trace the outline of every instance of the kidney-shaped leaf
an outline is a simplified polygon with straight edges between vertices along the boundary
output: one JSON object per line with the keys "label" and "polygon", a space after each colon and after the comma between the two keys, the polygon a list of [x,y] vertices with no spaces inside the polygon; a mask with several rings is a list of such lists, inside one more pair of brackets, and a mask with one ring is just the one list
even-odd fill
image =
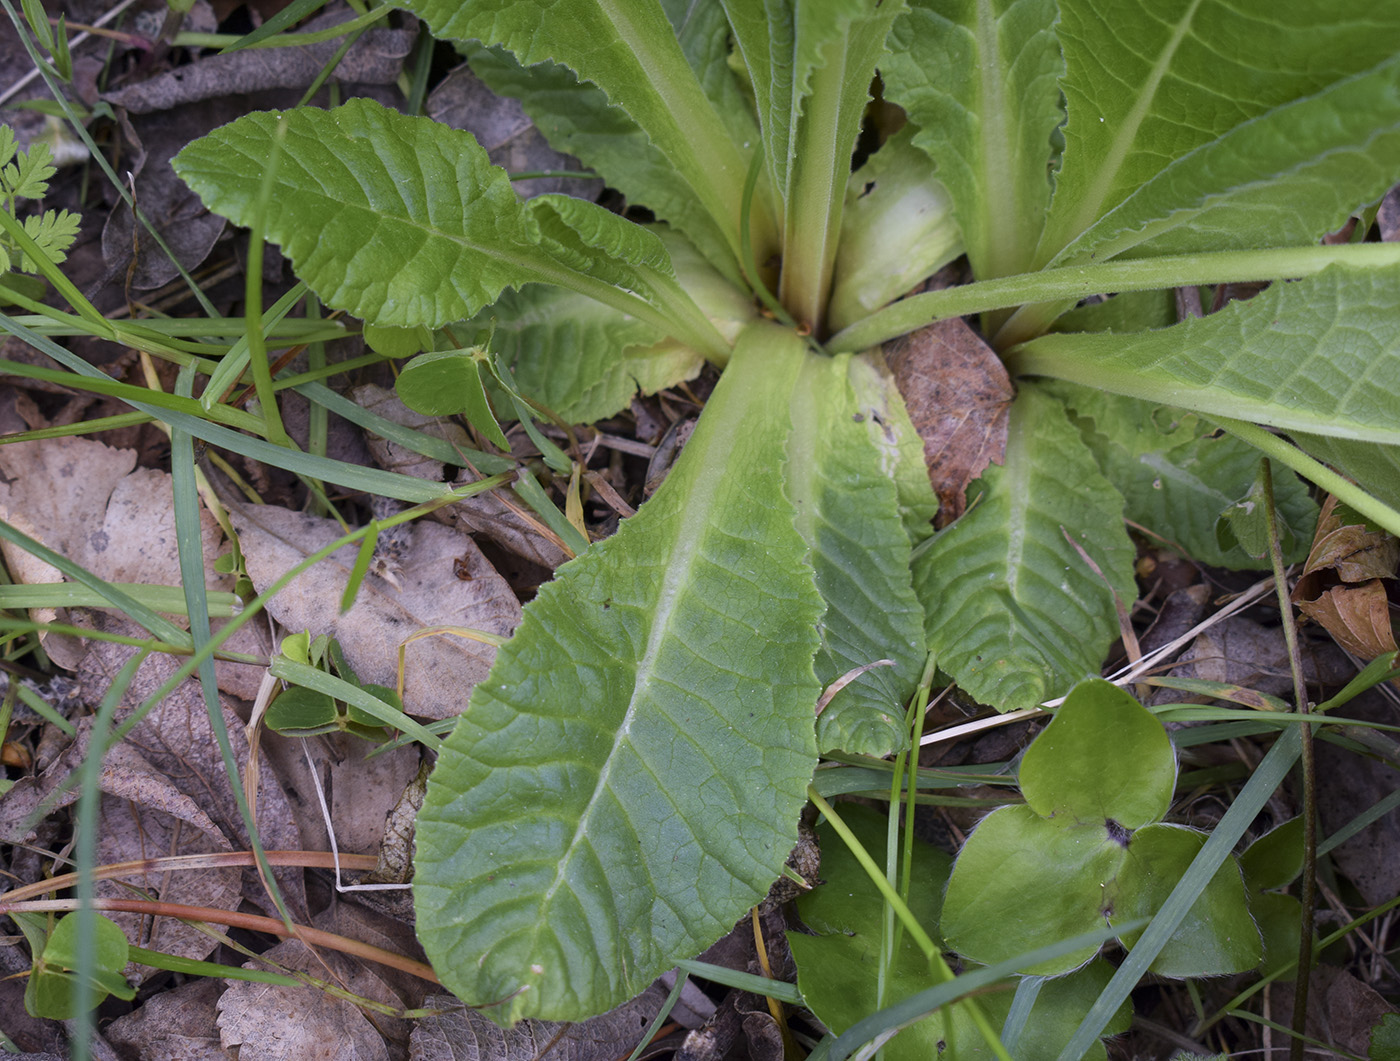
{"label": "kidney-shaped leaf", "polygon": [[601,1012],[636,994],[675,960],[698,952],[729,928],[776,878],[793,843],[816,755],[812,714],[819,689],[812,669],[821,605],[780,479],[778,460],[788,428],[786,408],[805,350],[799,337],[760,325],[744,334],[680,461],[656,495],[614,537],[594,546],[544,587],[444,747],[419,818],[414,886],[420,939],[446,986],[502,1023],[528,1016],[574,1020]]}
{"label": "kidney-shaped leaf", "polygon": [[1101,679],[1089,679],[1075,686],[1048,725],[1025,752],[1020,771],[1021,788],[1028,804],[1043,817],[1067,816],[1083,823],[1112,821],[1130,831],[1163,818],[1170,804],[1176,778],[1176,764],[1170,741],[1162,724],[1127,692]]}

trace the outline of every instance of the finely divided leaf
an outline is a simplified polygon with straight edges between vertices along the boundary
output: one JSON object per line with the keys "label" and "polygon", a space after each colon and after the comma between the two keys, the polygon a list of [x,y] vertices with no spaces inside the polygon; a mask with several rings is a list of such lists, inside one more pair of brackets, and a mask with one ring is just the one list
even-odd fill
{"label": "finely divided leaf", "polygon": [[[1339,0],[1327,4],[1290,0],[1264,5],[1227,0],[1063,0],[1059,30],[1067,65],[1063,84],[1069,116],[1064,130],[1065,148],[1049,219],[1036,258],[1042,264],[1051,261],[1074,239],[1173,162],[1291,101],[1303,99],[1391,57],[1400,45],[1400,7],[1363,0]],[[1228,187],[1245,180],[1245,159],[1239,159],[1234,172],[1221,174]],[[1261,179],[1273,175],[1266,159],[1252,164]],[[1273,149],[1286,154],[1290,146],[1276,140]],[[1306,140],[1320,131],[1315,127],[1301,130]],[[1091,248],[1079,246],[1075,255],[1086,255]]]}
{"label": "finely divided leaf", "polygon": [[1063,692],[1081,678],[1097,672],[1118,628],[1112,592],[1066,539],[1067,532],[1101,570],[1126,606],[1134,599],[1133,546],[1122,523],[1122,497],[1102,475],[1060,405],[1032,385],[1024,385],[1011,413],[1005,467],[991,466],[980,481],[981,497],[958,521],[937,535],[915,559],[915,586],[924,605],[929,646],[941,667],[975,698],[1004,711],[1030,707]]}
{"label": "finely divided leaf", "polygon": [[[821,624],[822,647],[816,659],[817,678],[826,686],[858,668],[884,660],[891,662],[866,671],[835,694],[818,720],[818,747],[883,757],[904,744],[904,708],[918,681],[924,661],[922,610],[913,592],[910,573],[910,543],[903,527],[895,482],[899,464],[898,431],[914,435],[912,424],[889,408],[893,381],[879,375],[868,361],[809,355],[794,402],[787,471],[788,491],[797,511],[797,526],[810,548],[817,586],[828,606]],[[918,468],[923,490],[931,496],[927,476]]]}
{"label": "finely divided leaf", "polygon": [[597,544],[543,588],[444,747],[419,818],[415,888],[419,936],[446,986],[502,1023],[528,1016],[572,1020],[606,1010],[639,991],[677,959],[698,952],[729,928],[775,879],[797,835],[798,818],[816,757],[812,712],[819,689],[811,665],[822,607],[775,461],[789,429],[785,412],[805,352],[801,339],[774,327],[757,326],[745,333],[683,456],[655,497],[612,538]]}
{"label": "finely divided leaf", "polygon": [[1058,80],[1064,65],[1055,31],[1058,5],[1052,0],[917,0],[892,31],[890,55],[881,63],[889,97],[902,105],[919,128],[913,141],[937,163],[936,175],[952,196],[972,265],[978,280],[1009,275],[1027,269],[1045,220],[1051,189],[1052,135],[1063,117]]}
{"label": "finely divided leaf", "polygon": [[1007,357],[1013,373],[1046,375],[1129,396],[1281,428],[1392,445],[1400,444],[1400,407],[1393,396],[1400,391],[1400,266],[1361,270],[1334,265],[1311,279],[1275,284],[1251,300],[1233,302],[1217,313],[1157,331],[1107,335],[1047,335],[1015,348]]}

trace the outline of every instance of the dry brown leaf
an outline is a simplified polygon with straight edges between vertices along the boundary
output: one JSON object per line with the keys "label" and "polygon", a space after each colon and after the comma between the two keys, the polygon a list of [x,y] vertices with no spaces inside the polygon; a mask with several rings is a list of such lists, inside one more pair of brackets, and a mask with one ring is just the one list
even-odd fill
{"label": "dry brown leaf", "polygon": [[609,1061],[630,1055],[659,1010],[666,995],[655,984],[637,998],[609,1012],[575,1025],[529,1019],[504,1030],[477,1012],[462,1009],[457,999],[444,995],[431,997],[424,1002],[427,1007],[446,1011],[415,1022],[410,1049],[410,1061]]}
{"label": "dry brown leaf", "polygon": [[[301,89],[311,84],[338,50],[342,41],[333,40],[300,47],[246,50],[210,56],[103,96],[107,102],[135,114],[165,111],[196,101],[269,89]],[[341,59],[335,70],[339,81],[369,84],[391,84],[396,80],[418,34],[410,30],[373,29],[365,32]],[[308,22],[307,30],[328,28],[353,16],[343,7],[339,13]]]}
{"label": "dry brown leaf", "polygon": [[[153,469],[136,469],[134,451],[113,449],[90,439],[66,437],[0,447],[0,517],[99,577],[114,582],[166,585],[181,585],[170,475]],[[0,546],[14,580],[24,584],[59,582],[62,578],[56,569],[8,542]],[[216,663],[219,687],[235,697],[253,699],[263,671],[246,664]],[[201,508],[201,533],[206,585],[212,589],[231,590],[232,580],[212,570],[222,539],[217,523]],[[43,643],[59,666],[76,670],[87,650],[76,638],[48,638]],[[233,651],[267,655],[269,646],[253,623],[240,630],[226,647]],[[35,619],[52,621],[52,610],[36,611]],[[84,624],[76,613],[68,619]]]}
{"label": "dry brown leaf", "polygon": [[234,1055],[222,1047],[215,1019],[217,1002],[226,987],[218,979],[196,978],[186,984],[154,994],[134,1011],[119,1018],[104,1028],[106,1037],[111,1043],[143,1061],[231,1061]]}
{"label": "dry brown leaf", "polygon": [[1400,558],[1400,540],[1389,534],[1367,530],[1364,526],[1344,525],[1336,513],[1336,497],[1329,497],[1322,510],[1309,557],[1291,595],[1294,603],[1304,615],[1322,625],[1343,648],[1368,661],[1397,648],[1386,582],[1395,578]]}
{"label": "dry brown leaf", "polygon": [[[352,610],[341,616],[338,609],[358,550],[349,545],[297,577],[271,600],[267,609],[287,631],[330,635],[339,640],[348,662],[361,681],[395,687],[399,646],[420,629],[446,626],[473,629],[507,637],[520,621],[520,602],[467,535],[435,523],[414,523],[398,578],[400,589],[375,576],[365,578]],[[462,710],[472,687],[486,676],[495,652],[491,646],[449,633],[415,640],[406,648],[404,707],[408,713],[431,720],[452,717]],[[271,506],[230,506],[230,515],[237,530],[250,577],[260,592],[303,559],[342,535],[335,522]]]}
{"label": "dry brown leaf", "polygon": [[[234,981],[219,1001],[218,1025],[224,1047],[237,1049],[240,1061],[287,1061],[375,1059],[406,1058],[413,1022],[377,1013],[368,1015],[349,1002],[331,997],[317,987],[285,987]],[[288,939],[264,954],[270,960],[325,981],[328,965],[340,986],[371,1001],[397,1009],[418,1008],[430,984],[323,948],[315,955],[300,941]],[[351,903],[339,902],[314,919],[314,927],[414,956],[420,955],[410,929]]]}
{"label": "dry brown leaf", "polygon": [[922,439],[931,482],[941,504],[936,526],[943,527],[962,514],[965,507],[965,488],[991,463],[1003,462],[1010,403],[1015,394],[1011,381],[995,352],[959,318],[942,321],[885,344],[884,352],[914,424]]}
{"label": "dry brown leaf", "polygon": [[1364,660],[1371,660],[1382,654],[1396,652],[1397,644],[1390,614],[1389,600],[1384,586],[1378,578],[1355,586],[1336,585],[1313,600],[1296,602],[1300,612],[1322,625],[1343,648]]}
{"label": "dry brown leaf", "polygon": [[[160,700],[127,737],[153,769],[165,775],[175,787],[193,798],[236,849],[246,850],[251,846],[237,803],[228,781],[219,744],[210,723],[198,682],[189,678]],[[267,849],[295,850],[303,847],[284,788],[274,770],[264,763],[254,812],[262,845]],[[92,701],[97,701],[135,650],[108,642],[95,642],[78,673]],[[140,665],[122,703],[126,712],[149,698],[177,669],[180,661],[154,653]],[[306,899],[300,870],[285,868],[274,871],[293,917],[305,916]],[[247,768],[248,748],[242,721],[226,703],[221,714],[240,774]],[[254,870],[242,871],[242,896],[273,916],[276,912]],[[126,620],[94,613],[95,628],[132,636],[136,629]],[[174,850],[161,850],[155,854],[176,854]]]}

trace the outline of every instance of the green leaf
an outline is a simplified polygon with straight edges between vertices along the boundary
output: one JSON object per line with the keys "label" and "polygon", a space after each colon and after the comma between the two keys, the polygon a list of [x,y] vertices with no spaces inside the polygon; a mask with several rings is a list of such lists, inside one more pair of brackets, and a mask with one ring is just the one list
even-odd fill
{"label": "green leaf", "polygon": [[[963,846],[951,875],[944,902],[943,932],[951,948],[981,964],[993,964],[1056,940],[1068,938],[1102,925],[1106,900],[1100,884],[1113,879],[1122,861],[1122,847],[1108,839],[1104,823],[1081,824],[1066,819],[1046,820],[1026,804],[999,808],[982,821]],[[1086,963],[1100,948],[1095,944],[1024,970],[1029,974],[1058,975]]]}
{"label": "green leaf", "polygon": [[129,945],[123,930],[108,918],[100,914],[93,914],[93,931],[91,937],[81,940],[77,934],[79,916],[69,913],[57,921],[26,985],[25,1006],[31,1015],[51,1019],[66,1020],[76,1016],[76,990],[80,981],[73,973],[79,967],[79,949],[91,950],[93,959],[92,1002],[97,1005],[109,994],[129,1000],[135,997],[135,989],[124,979],[122,972],[127,962]]}
{"label": "green leaf", "polygon": [[668,159],[624,111],[611,105],[606,94],[592,83],[580,81],[569,68],[547,62],[525,68],[505,49],[468,45],[462,48],[473,72],[496,93],[518,99],[538,129],[555,149],[575,156],[633,202],[645,203],[652,212],[684,233],[700,249],[708,261],[736,284],[740,280],[739,266],[721,228]]}
{"label": "green leaf", "polygon": [[446,986],[502,1023],[525,1017],[578,1020],[629,999],[678,958],[698,952],[729,928],[775,879],[792,845],[816,755],[812,714],[819,687],[811,668],[821,605],[774,459],[789,432],[784,411],[804,357],[804,343],[791,333],[764,324],[745,332],[680,461],[655,496],[613,536],[565,566],[540,592],[443,748],[419,819],[415,887],[419,937]]}
{"label": "green leaf", "polygon": [[694,352],[670,342],[663,342],[655,329],[609,307],[568,290],[541,285],[529,285],[517,292],[508,292],[476,320],[494,322],[493,348],[505,358],[521,391],[571,422],[590,423],[625,409],[639,389],[648,393],[696,375],[703,359]]}
{"label": "green leaf", "polygon": [[[922,610],[914,594],[910,573],[911,548],[901,520],[896,484],[897,434],[901,425],[912,436],[913,428],[889,413],[893,382],[879,375],[867,360],[809,355],[793,403],[793,430],[788,440],[787,491],[797,511],[797,527],[810,548],[817,586],[828,606],[820,627],[822,646],[815,663],[818,680],[826,686],[857,668],[887,659],[895,665],[872,667],[844,687],[826,706],[817,723],[818,748],[884,757],[905,743],[904,718],[906,701],[912,696],[924,663]],[[921,466],[919,471],[925,487],[929,481]]]}
{"label": "green leaf", "polygon": [[[599,249],[608,240],[627,247],[621,218],[610,224],[593,215],[594,229],[588,238],[567,224],[555,225],[553,236],[572,231],[567,249],[555,238],[545,248],[537,211],[521,204],[507,178],[470,135],[425,119],[405,116],[365,99],[356,99],[330,112],[310,108],[249,114],[184,148],[173,164],[210,207],[243,224],[260,219],[269,238],[280,244],[304,280],[328,303],[379,325],[434,328],[471,316],[506,290],[533,281],[560,284],[607,302],[720,356],[728,350],[703,322],[694,330],[698,312],[685,298],[678,303],[679,317],[667,315],[632,292],[655,287],[623,261]],[[264,217],[261,191],[267,159],[280,142],[279,166]],[[629,277],[621,288],[609,282]]]}
{"label": "green leaf", "polygon": [[[1258,966],[1263,956],[1260,934],[1251,916],[1238,862],[1231,855],[1216,872],[1151,965],[1151,970],[1164,977],[1185,978],[1243,972]],[[1154,915],[1178,883],[1207,839],[1207,834],[1177,826],[1161,824],[1144,827],[1133,834],[1118,880],[1109,920],[1115,924]],[[1131,951],[1142,930],[1125,934],[1124,941]]]}
{"label": "green leaf", "polygon": [[[821,885],[796,900],[804,924],[817,935],[789,931],[786,935],[798,969],[798,986],[807,1005],[832,1032],[841,1033],[882,1006],[906,998],[929,985],[929,963],[907,932],[903,934],[898,952],[889,958],[882,954],[884,905],[865,871],[827,822],[817,825],[822,850]],[[911,879],[916,883],[906,902],[925,930],[936,932],[943,890],[952,860],[941,851],[915,839]],[[842,803],[841,815],[868,852],[883,851],[887,841],[887,818],[870,808]],[[883,1049],[888,1061],[930,1057],[925,1040],[942,1036],[944,1021],[935,1017],[903,1032]],[[887,963],[887,975],[880,977],[881,962]]]}
{"label": "green leaf", "polygon": [[836,331],[858,321],[911,289],[962,253],[963,243],[947,192],[930,172],[928,158],[911,144],[912,125],[891,137],[850,179],[847,185],[841,235],[835,259],[829,317],[831,330]]}
{"label": "green leaf", "polygon": [[186,147],[173,161],[178,174],[215,210],[243,225],[254,222],[264,170],[282,121],[286,136],[265,218],[267,237],[279,243],[305,281],[329,304],[381,325],[437,327],[472,315],[510,286],[539,279],[545,255],[536,247],[533,229],[503,170],[491,165],[473,137],[425,119],[402,116],[364,98],[330,111],[314,109],[250,113]]}
{"label": "green leaf", "polygon": [[[1256,120],[1295,101],[1324,95],[1328,88],[1393,57],[1400,34],[1400,9],[1357,0],[1319,5],[1302,0],[1272,4],[1267,10],[1233,0],[1170,0],[1164,3],[1077,0],[1062,3],[1058,32],[1064,50],[1067,115],[1063,161],[1037,262],[1048,263],[1094,223],[1149,184],[1177,160],[1202,159],[1235,130],[1245,133]],[[1269,181],[1300,144],[1300,158],[1311,158],[1324,145],[1313,138],[1329,134],[1322,112],[1298,130],[1274,124],[1280,135],[1259,141],[1252,157],[1214,156],[1215,177],[1206,194],[1245,188],[1250,180]],[[1258,224],[1289,224],[1288,218],[1271,210]],[[1368,120],[1374,121],[1376,100],[1361,101]],[[1087,242],[1074,248],[1076,258],[1092,250]],[[1212,232],[1213,239],[1232,238],[1224,229]],[[1165,216],[1161,209],[1147,212],[1154,221]],[[1345,124],[1346,116],[1334,113],[1332,121]],[[1172,209],[1189,206],[1189,199],[1172,204]],[[1163,206],[1173,197],[1155,194]]]}
{"label": "green leaf", "polygon": [[[1179,546],[1198,563],[1238,570],[1259,568],[1260,562],[1237,546],[1220,542],[1215,530],[1220,515],[1248,492],[1258,469],[1259,452],[1233,436],[1216,433],[1209,422],[1191,412],[1058,381],[1047,388],[1064,400],[1105,475],[1125,496],[1125,517]],[[1318,511],[1306,484],[1285,467],[1274,467],[1275,502],[1279,510],[1285,563],[1295,563],[1305,559]]]}
{"label": "green leaf", "polygon": [[291,730],[310,731],[329,726],[333,728],[337,718],[337,710],[334,700],[327,694],[297,686],[293,686],[281,692],[268,708],[264,721],[267,726],[277,732],[282,733]]}
{"label": "green leaf", "polygon": [[881,64],[889,97],[903,106],[918,128],[913,141],[937,163],[936,175],[951,194],[975,276],[983,280],[1027,271],[1044,224],[1051,193],[1052,136],[1063,117],[1058,79],[1065,65],[1055,32],[1058,5],[1052,0],[917,0],[893,29],[889,57]]}
{"label": "green leaf", "polygon": [[981,497],[961,519],[934,537],[915,559],[915,587],[925,608],[928,643],[943,669],[974,697],[1003,711],[1035,706],[1098,670],[1119,628],[1111,591],[1066,540],[1066,531],[1084,548],[1126,605],[1136,596],[1132,565],[1135,551],[1122,524],[1122,497],[1102,475],[1058,403],[1032,385],[1024,385],[1010,415],[1005,467],[991,466],[969,493]]}
{"label": "green leaf", "polygon": [[1153,332],[1106,335],[1045,335],[1008,352],[1008,367],[1016,374],[1048,375],[1116,393],[1281,428],[1392,445],[1400,444],[1400,407],[1392,398],[1400,388],[1400,267],[1362,270],[1333,266],[1311,278],[1272,286],[1251,300],[1233,302],[1217,313]]}
{"label": "green leaf", "polygon": [[48,192],[48,180],[56,173],[56,168],[52,163],[49,145],[42,141],[35,141],[27,151],[17,153],[12,131],[5,126],[8,142],[0,139],[0,162],[8,163],[0,172],[0,190],[9,199],[19,198],[40,199]]}
{"label": "green leaf", "polygon": [[1380,500],[1393,508],[1400,508],[1400,446],[1381,446],[1354,440],[1295,432],[1292,437],[1298,444],[1319,459],[1331,464],[1353,479]]}
{"label": "green leaf", "polygon": [[[26,218],[24,224],[26,232],[53,263],[60,264],[66,260],[68,249],[75,240],[82,220],[79,215],[65,210],[54,212],[50,211],[40,215],[32,215]],[[39,271],[39,265],[28,256],[23,255],[18,268],[24,272],[34,273]]]}
{"label": "green leaf", "polygon": [[567,66],[582,79],[593,82],[640,127],[690,187],[720,228],[731,251],[737,255],[740,211],[747,163],[688,62],[666,13],[656,1],[619,3],[614,0],[561,0],[550,4],[492,0],[465,5],[452,0],[414,0],[406,6],[426,22],[437,36],[506,47],[525,67],[548,61]]}
{"label": "green leaf", "polygon": [[509,452],[510,445],[498,423],[487,399],[481,376],[483,353],[474,349],[427,352],[416,357],[405,366],[395,384],[396,392],[407,407],[425,415],[446,416],[461,414],[489,440],[503,451]]}
{"label": "green leaf", "polygon": [[1134,256],[1195,253],[1259,247],[1305,245],[1340,227],[1358,207],[1380,198],[1393,183],[1400,156],[1400,58],[1393,58],[1365,74],[1344,80],[1312,96],[1279,106],[1178,159],[1138,188],[1055,258],[1061,263],[1105,260],[1130,249]]}
{"label": "green leaf", "polygon": [[1101,679],[1090,679],[1075,685],[1048,725],[1025,752],[1020,771],[1021,786],[1028,805],[1044,818],[1063,816],[1085,824],[1111,822],[1130,831],[1162,818],[1170,805],[1176,781],[1176,760],[1164,726],[1128,693]]}
{"label": "green leaf", "polygon": [[1374,1061],[1400,1061],[1400,1015],[1388,1012],[1371,1030],[1368,1056]]}

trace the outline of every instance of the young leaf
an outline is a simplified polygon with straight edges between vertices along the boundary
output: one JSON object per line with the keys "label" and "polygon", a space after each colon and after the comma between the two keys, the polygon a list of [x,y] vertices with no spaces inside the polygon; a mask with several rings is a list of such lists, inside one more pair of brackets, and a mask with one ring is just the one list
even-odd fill
{"label": "young leaf", "polygon": [[[889,411],[892,381],[877,374],[868,361],[808,356],[793,404],[793,430],[788,442],[787,489],[797,512],[797,527],[810,547],[817,586],[828,606],[821,624],[822,647],[816,658],[816,675],[825,687],[854,669],[886,658],[895,664],[871,668],[841,689],[824,709],[817,726],[818,747],[883,757],[904,744],[904,708],[915,687],[924,662],[922,612],[910,580],[910,542],[902,525],[895,482],[897,431],[914,432],[911,423]],[[923,488],[932,498],[927,476],[919,467]]]}
{"label": "young leaf", "polygon": [[1235,301],[1217,313],[1157,331],[1108,335],[1045,335],[1009,352],[1008,365],[1013,373],[1051,376],[1129,396],[1281,428],[1392,445],[1400,444],[1400,409],[1392,397],[1400,388],[1400,266],[1361,270],[1332,266],[1312,278],[1274,285],[1249,301]]}
{"label": "young leaf", "polygon": [[661,6],[656,1],[620,3],[610,0],[566,0],[550,3],[499,0],[463,5],[453,0],[414,0],[406,5],[441,37],[503,45],[526,67],[547,61],[563,64],[597,86],[641,128],[688,184],[720,227],[731,250],[737,255],[740,214],[747,162],[696,77]]}
{"label": "young leaf", "polygon": [[[1047,263],[1079,235],[1172,163],[1292,101],[1302,100],[1392,57],[1400,36],[1400,9],[1363,0],[1341,0],[1321,6],[1302,0],[1273,4],[1267,10],[1226,0],[1173,0],[1164,4],[1135,3],[1132,11],[1110,0],[1063,2],[1058,30],[1066,61],[1064,87],[1068,112],[1063,160],[1037,263]],[[1295,134],[1310,141],[1318,126],[1289,131],[1272,142],[1272,154],[1285,155]],[[1210,191],[1223,190],[1250,174],[1247,160],[1240,159]],[[1255,176],[1269,177],[1267,166]]]}
{"label": "young leaf", "polygon": [[708,945],[765,892],[796,839],[798,817],[816,758],[812,713],[819,689],[811,665],[822,607],[774,460],[788,433],[785,410],[805,354],[802,339],[770,325],[747,330],[682,457],[655,496],[613,536],[565,566],[541,591],[443,748],[419,821],[415,894],[420,938],[447,987],[503,1024],[526,1016],[575,1020],[628,999],[675,961]]}
{"label": "young leaf", "polygon": [[975,276],[990,279],[1027,270],[1050,203],[1051,137],[1063,118],[1058,81],[1064,65],[1054,27],[1058,12],[1055,0],[916,0],[893,29],[889,56],[881,63],[889,98],[903,106],[918,129],[912,142],[936,162],[936,177],[951,194]]}
{"label": "young leaf", "polygon": [[[1102,475],[1057,401],[1030,385],[1024,385],[1011,413],[1004,467],[990,467],[981,479],[981,499],[961,518],[934,538],[915,560],[915,586],[925,607],[928,642],[941,667],[973,696],[1004,711],[1033,706],[1062,691],[1087,674],[1096,673],[1119,627],[1110,585],[1126,605],[1134,599],[1133,547],[1122,524],[1122,497]],[[1110,581],[1106,586],[1065,538],[1070,534]]]}

